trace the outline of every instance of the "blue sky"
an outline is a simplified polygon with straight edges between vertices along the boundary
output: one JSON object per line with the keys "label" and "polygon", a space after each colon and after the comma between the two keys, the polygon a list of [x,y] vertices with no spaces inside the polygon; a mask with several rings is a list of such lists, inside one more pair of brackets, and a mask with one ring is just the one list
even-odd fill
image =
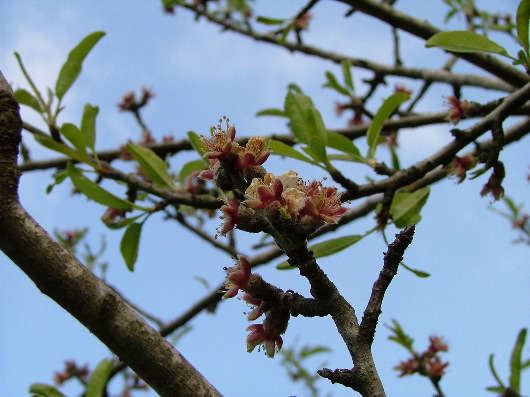
{"label": "blue sky", "polygon": [[[164,15],[156,2],[133,4],[120,0],[98,4],[85,0],[74,2],[40,2],[4,0],[0,5],[0,70],[15,87],[26,87],[12,52],[18,51],[39,87],[53,86],[58,72],[70,49],[85,35],[99,29],[107,33],[86,60],[81,77],[66,97],[61,122],[78,122],[86,101],[99,106],[97,148],[113,149],[130,139],[138,139],[140,132],[129,114],[119,114],[116,106],[123,94],[146,86],[157,94],[143,115],[157,140],[168,133],[182,139],[189,129],[203,135],[224,114],[236,125],[240,137],[286,131],[284,121],[253,115],[266,107],[281,107],[288,83],[294,82],[313,98],[329,128],[341,127],[345,122],[334,115],[334,102],[340,98],[322,87],[325,70],[339,71],[335,65],[225,33],[203,21],[195,22],[189,13],[179,10],[175,16]],[[493,381],[486,365],[489,354],[493,352],[502,378],[507,380],[508,356],[520,328],[529,326],[530,279],[528,247],[511,243],[515,236],[507,222],[489,209],[490,200],[479,196],[485,178],[457,185],[453,180],[435,185],[404,261],[433,275],[422,280],[401,269],[387,293],[374,347],[376,363],[389,395],[427,396],[435,392],[424,378],[398,379],[392,367],[407,357],[406,351],[386,340],[389,333],[382,325],[396,318],[415,340],[418,351],[425,348],[430,334],[442,335],[451,343],[445,358],[451,362],[442,386],[447,395],[483,396]],[[51,172],[31,172],[21,178],[20,197],[27,210],[47,230],[90,227],[89,240],[96,249],[105,233],[108,247],[104,259],[111,264],[106,279],[132,301],[166,321],[176,317],[207,292],[195,277],[205,278],[213,288],[223,280],[223,267],[233,264],[228,256],[206,248],[198,239],[176,225],[161,222],[162,216],[153,216],[144,229],[136,272],[128,273],[118,250],[121,231],[107,231],[99,220],[104,208],[81,197],[71,197],[67,182],[44,196],[45,187],[51,182]],[[45,295],[2,254],[0,258],[0,382],[4,396],[26,396],[31,382],[52,382],[53,371],[62,369],[63,359],[74,359],[92,367],[109,354],[108,349]],[[290,383],[278,363],[257,352],[248,355],[245,350],[246,305],[235,299],[221,304],[215,315],[202,314],[192,321],[193,329],[176,346],[224,395],[284,396],[307,395],[300,386]],[[391,62],[390,34],[386,27],[367,34],[372,18],[342,20],[343,6],[329,2],[319,5],[306,41],[317,46],[330,46],[332,50],[382,62]],[[359,313],[363,311],[372,285],[380,269],[385,245],[375,234],[340,255],[320,260],[323,268]],[[334,350],[331,355],[316,358],[310,365],[315,369],[325,360],[329,368],[345,368],[352,365],[330,319],[294,319],[289,324],[284,344],[326,344]],[[528,170],[529,138],[501,152],[509,173],[504,184],[507,194],[520,203],[529,197]],[[399,143],[404,165],[431,154],[440,144],[450,141],[449,125],[438,125],[421,130],[403,132]],[[446,57],[438,50],[423,51],[421,42],[405,35],[407,46],[402,55],[406,64],[439,67]],[[284,289],[292,289],[308,295],[308,285],[294,272],[278,272],[272,266],[258,270],[266,279]],[[323,177],[319,171],[273,158],[266,164],[269,170],[277,173],[295,167],[304,179]],[[256,13],[275,17],[290,16],[304,3],[292,2],[287,12],[283,1],[271,0]],[[421,108],[442,111],[445,91],[436,88]],[[349,226],[332,236],[363,233],[374,224],[369,217]],[[439,25],[443,15],[434,7],[422,9],[420,17]],[[56,156],[33,143],[30,136],[27,141],[34,159]],[[375,96],[374,101],[384,99],[395,82],[417,89],[417,82],[389,78],[389,91]],[[470,99],[484,101],[499,94],[463,89]],[[356,166],[344,168],[353,179],[362,180],[369,170]],[[340,386],[331,386],[322,381],[320,387],[336,396],[352,395]],[[42,127],[33,111],[23,109],[23,119]],[[365,73],[355,70],[354,75],[359,91]],[[523,380],[523,391],[528,394],[530,379],[528,372]],[[70,384],[64,394],[73,395],[80,389]],[[174,160],[176,170],[190,155]],[[516,1],[505,1],[506,10],[514,9]],[[457,66],[462,71],[473,71],[462,63]],[[495,2],[477,2],[493,9]],[[404,1],[404,9],[415,6]],[[455,21],[455,27],[463,26],[463,21]]]}

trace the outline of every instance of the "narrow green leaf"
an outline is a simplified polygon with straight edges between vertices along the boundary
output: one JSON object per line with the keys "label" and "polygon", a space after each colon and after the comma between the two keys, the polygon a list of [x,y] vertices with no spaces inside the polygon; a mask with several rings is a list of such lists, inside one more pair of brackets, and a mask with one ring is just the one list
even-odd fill
{"label": "narrow green leaf", "polygon": [[490,391],[499,395],[501,395],[505,392],[506,388],[504,387],[487,387],[486,390],[489,391]]}
{"label": "narrow green leaf", "polygon": [[116,230],[126,227],[137,221],[140,218],[146,216],[146,213],[142,213],[142,214],[129,218],[124,219],[119,221],[109,223],[109,222],[105,223],[105,224],[109,229]]}
{"label": "narrow green leaf", "polygon": [[504,197],[503,200],[507,205],[509,208],[511,212],[514,217],[518,217],[521,210],[521,207],[518,207],[512,199],[508,197]]}
{"label": "narrow green leaf", "polygon": [[400,265],[404,267],[407,270],[411,272],[418,277],[422,278],[426,278],[430,277],[430,273],[416,269],[414,269],[406,265],[405,263],[401,262]]}
{"label": "narrow green leaf", "polygon": [[355,146],[351,140],[340,134],[331,132],[327,132],[327,146],[340,151],[356,156],[361,157],[359,149]]}
{"label": "narrow green leaf", "polygon": [[134,266],[138,257],[138,253],[141,231],[144,222],[139,223],[134,223],[129,226],[126,230],[122,238],[120,246],[120,251],[126,263],[128,269],[132,272],[134,271]]}
{"label": "narrow green leaf", "polygon": [[392,165],[394,170],[399,170],[401,169],[400,162],[397,152],[395,149],[395,146],[391,145],[390,144],[390,149],[392,161]]}
{"label": "narrow green leaf", "polygon": [[67,177],[68,179],[68,174],[66,170],[63,169],[58,171],[53,175],[54,181],[54,182],[47,186],[46,191],[47,194],[49,194],[55,186],[61,184]]}
{"label": "narrow green leaf", "polygon": [[168,167],[165,161],[160,158],[157,154],[147,147],[136,145],[129,143],[126,146],[127,149],[139,164],[142,170],[156,185],[167,188],[174,188],[174,182],[168,171]]}
{"label": "narrow green leaf", "polygon": [[351,73],[351,62],[347,60],[343,60],[341,63],[341,66],[345,84],[350,90],[351,94],[353,94],[355,90],[353,81]]}
{"label": "narrow green leaf", "polygon": [[280,141],[272,140],[267,140],[268,144],[273,155],[278,155],[293,158],[302,161],[306,162],[313,165],[317,165],[317,163],[310,158],[304,155],[295,149],[288,145]]}
{"label": "narrow green leaf", "polygon": [[521,369],[522,357],[522,352],[524,344],[526,339],[527,329],[523,328],[519,333],[517,338],[516,343],[512,352],[510,362],[510,370],[511,372],[509,382],[511,387],[516,393],[520,394],[520,379],[522,368]]}
{"label": "narrow green leaf", "polygon": [[391,205],[390,212],[392,214],[394,223],[398,228],[403,228],[413,223],[418,223],[421,219],[420,211],[427,201],[430,191],[429,187],[425,187],[417,190],[411,193],[399,193],[395,195]]}
{"label": "narrow green leaf", "polygon": [[439,32],[428,39],[425,45],[427,47],[439,47],[445,50],[453,52],[472,53],[481,53],[485,52],[490,53],[494,53],[511,58],[503,47],[494,42],[482,35],[469,31],[451,31],[447,32]]}
{"label": "narrow green leaf", "polygon": [[281,46],[282,45],[284,44],[286,40],[288,35],[294,27],[294,22],[293,22],[289,24],[283,29],[283,33],[278,42]]}
{"label": "narrow green leaf", "polygon": [[414,339],[407,335],[401,326],[395,319],[392,320],[393,326],[384,325],[394,333],[387,338],[393,341],[406,348],[409,352],[414,353],[413,345]]}
{"label": "narrow green leaf", "polygon": [[37,98],[34,96],[28,91],[24,89],[17,89],[14,93],[16,99],[19,104],[24,105],[30,107],[39,113],[43,112],[42,108]]}
{"label": "narrow green leaf", "polygon": [[81,131],[87,146],[89,148],[93,151],[95,150],[96,128],[96,118],[99,112],[99,107],[87,103],[84,108],[83,114],[81,122]]}
{"label": "narrow green leaf", "polygon": [[300,353],[300,358],[303,359],[311,356],[316,354],[323,353],[331,352],[331,348],[324,346],[317,346],[313,347],[303,347]]}
{"label": "narrow green leaf", "polygon": [[57,142],[52,138],[48,136],[42,135],[34,135],[34,139],[40,144],[45,147],[63,154],[70,158],[79,162],[89,163],[89,160],[80,153],[74,150],[70,147],[62,143]]}
{"label": "narrow green leaf", "polygon": [[516,20],[517,36],[526,54],[530,53],[529,52],[529,30],[530,8],[530,0],[522,0],[519,5],[517,11],[516,16]]}
{"label": "narrow green leaf", "polygon": [[69,54],[68,58],[61,68],[56,84],[55,93],[58,99],[61,100],[64,95],[76,80],[82,69],[82,63],[88,54],[95,45],[105,34],[103,31],[96,31],[85,37]]}
{"label": "narrow green leaf", "polygon": [[177,178],[180,183],[184,183],[185,179],[191,174],[196,171],[203,170],[204,170],[205,166],[204,162],[201,158],[197,160],[193,160],[183,165],[179,173]]}
{"label": "narrow green leaf", "polygon": [[257,16],[256,21],[257,22],[262,23],[268,25],[280,25],[285,23],[287,21],[284,19],[280,19],[267,17],[261,16]]}
{"label": "narrow green leaf", "polygon": [[367,131],[367,141],[369,148],[368,153],[366,157],[373,160],[375,157],[376,148],[380,141],[379,138],[384,123],[397,108],[401,104],[411,98],[408,94],[400,92],[392,95],[386,99],[378,110]]}
{"label": "narrow green leaf", "polygon": [[360,240],[367,235],[349,235],[324,241],[311,246],[308,248],[313,252],[315,257],[318,258],[325,257],[334,254],[343,250],[360,241]]}
{"label": "narrow green leaf", "polygon": [[494,363],[494,354],[490,354],[488,362],[489,367],[492,374],[499,385],[502,389],[501,393],[504,391],[505,387],[504,383],[503,383],[498,374],[495,368]]}
{"label": "narrow green leaf", "polygon": [[30,386],[29,391],[30,393],[34,393],[38,395],[38,396],[47,397],[66,397],[61,392],[54,387],[46,384],[40,383],[35,383]]}
{"label": "narrow green leaf", "polygon": [[103,359],[97,366],[92,373],[87,383],[85,397],[102,397],[111,372],[113,367],[113,360],[109,359]]}
{"label": "narrow green leaf", "polygon": [[308,145],[317,157],[314,159],[329,166],[329,162],[327,158],[326,148],[327,140],[327,133],[320,112],[314,108],[309,108],[306,113],[306,123],[309,139],[309,143]]}
{"label": "narrow green leaf", "polygon": [[342,161],[355,162],[365,164],[370,164],[365,158],[361,156],[357,156],[349,154],[343,153],[345,154],[328,154],[328,160],[333,161]]}
{"label": "narrow green leaf", "polygon": [[107,191],[83,175],[81,171],[70,163],[68,163],[66,168],[69,176],[76,188],[82,193],[90,199],[105,206],[117,209],[130,210],[133,204],[128,201],[120,198]]}
{"label": "narrow green leaf", "polygon": [[[188,131],[187,135],[189,139],[192,146],[195,150],[200,156],[202,158],[204,157],[203,156],[206,151],[206,147],[202,141],[199,135],[193,131]],[[209,162],[205,159],[202,160],[206,163],[208,163]]]}
{"label": "narrow green leaf", "polygon": [[268,109],[264,109],[256,113],[256,115],[257,117],[262,116],[271,116],[284,117],[288,117],[282,109],[272,108],[266,108]]}
{"label": "narrow green leaf", "polygon": [[[309,247],[310,250],[313,251],[314,257],[317,258],[325,257],[336,253],[341,251],[347,248],[361,240],[361,239],[367,235],[350,235],[328,240],[320,243],[315,244]],[[276,266],[277,269],[282,270],[287,270],[294,269],[286,260]]]}
{"label": "narrow green leaf", "polygon": [[326,74],[327,81],[323,86],[323,87],[327,87],[333,89],[339,93],[343,95],[350,96],[350,92],[338,82],[336,78],[332,72],[328,71],[326,71],[325,76]]}
{"label": "narrow green leaf", "polygon": [[80,130],[74,124],[66,123],[61,126],[60,130],[62,135],[70,142],[71,142],[75,149],[79,152],[84,156],[87,157],[86,146],[86,142],[84,137]]}
{"label": "narrow green leaf", "polygon": [[309,137],[307,132],[306,119],[307,110],[313,107],[312,101],[307,95],[290,91],[286,95],[284,107],[286,113],[290,120],[290,127],[293,133],[298,140],[298,141],[309,145]]}

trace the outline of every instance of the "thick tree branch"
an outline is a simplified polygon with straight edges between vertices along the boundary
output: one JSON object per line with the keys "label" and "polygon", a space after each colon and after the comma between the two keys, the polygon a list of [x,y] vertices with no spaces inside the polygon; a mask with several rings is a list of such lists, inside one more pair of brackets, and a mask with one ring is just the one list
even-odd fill
{"label": "thick tree branch", "polygon": [[69,312],[124,361],[155,390],[162,396],[220,396],[219,392],[194,368],[179,353],[174,347],[149,325],[109,287],[99,279],[42,229],[19,204],[17,191],[18,177],[16,160],[20,137],[21,123],[16,100],[4,77],[0,74],[0,249],[32,279],[40,290]]}
{"label": "thick tree branch", "polygon": [[[355,67],[370,70],[379,75],[384,76],[390,75],[430,81],[437,81],[456,86],[476,86],[484,88],[510,92],[515,87],[523,85],[528,79],[524,80],[525,75],[513,68],[509,68],[515,71],[514,80],[519,84],[507,83],[501,80],[508,81],[502,77],[498,79],[470,74],[456,74],[443,70],[431,70],[419,68],[408,68],[401,66],[390,66],[359,58],[354,58],[321,49],[317,47],[286,41],[282,43],[280,37],[268,33],[264,34],[249,29],[220,16],[212,14],[191,5],[181,4],[175,4],[193,12],[197,15],[203,17],[227,30],[232,31],[259,41],[268,43],[283,47],[292,52],[298,52],[328,60],[339,64],[343,61],[348,61]],[[497,60],[505,69],[507,65]]]}
{"label": "thick tree branch", "polygon": [[346,193],[344,199],[353,199],[383,192],[390,188],[395,189],[405,186],[421,178],[429,172],[439,166],[447,163],[462,149],[469,144],[491,129],[496,122],[503,120],[515,109],[521,106],[530,99],[530,83],[509,96],[496,108],[485,117],[471,127],[465,130],[453,141],[432,155],[406,169],[400,170],[390,177],[384,179],[379,181],[359,186],[357,192],[353,194]]}
{"label": "thick tree branch", "polygon": [[[441,31],[425,21],[421,21],[401,12],[385,3],[377,2],[373,0],[336,0],[346,4],[355,9],[372,16],[395,27],[410,33],[427,41],[432,36]],[[521,87],[529,82],[529,76],[523,72],[505,63],[490,55],[478,53],[459,53],[458,57],[462,58],[484,70],[489,72],[515,87]]]}

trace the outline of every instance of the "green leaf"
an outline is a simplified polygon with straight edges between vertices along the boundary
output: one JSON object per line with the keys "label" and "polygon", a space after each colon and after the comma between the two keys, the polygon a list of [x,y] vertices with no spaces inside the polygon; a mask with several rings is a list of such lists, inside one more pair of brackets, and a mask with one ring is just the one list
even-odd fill
{"label": "green leaf", "polygon": [[311,356],[316,354],[323,353],[331,352],[331,348],[324,346],[317,346],[313,347],[303,347],[301,350],[300,355],[300,359],[303,359]]}
{"label": "green leaf", "polygon": [[[206,151],[206,147],[202,141],[199,135],[193,131],[188,131],[187,135],[190,141],[190,143],[195,150],[200,156],[202,158],[204,157],[203,156]],[[209,164],[209,162],[205,159],[203,159],[204,162]]]}
{"label": "green leaf", "polygon": [[345,249],[356,243],[367,235],[349,235],[324,241],[311,246],[308,248],[313,252],[315,257],[318,258],[329,256]]}
{"label": "green leaf", "polygon": [[271,116],[284,117],[288,117],[282,109],[272,108],[266,108],[268,109],[264,109],[256,113],[256,115],[257,117],[262,116]]}
{"label": "green leaf", "polygon": [[319,165],[310,158],[304,155],[290,146],[280,141],[272,140],[272,139],[267,141],[269,146],[272,153],[273,154],[292,158],[309,163],[313,165]]}
{"label": "green leaf", "polygon": [[132,203],[126,200],[120,198],[107,191],[91,180],[84,176],[80,169],[77,168],[69,162],[66,169],[71,180],[75,187],[82,193],[90,199],[105,206],[117,209],[130,210],[132,207]]}
{"label": "green leaf", "polygon": [[185,164],[184,164],[179,173],[177,178],[180,183],[184,183],[185,179],[191,174],[196,171],[203,170],[205,165],[203,160],[201,159],[197,159],[199,160],[193,160]]}
{"label": "green leaf", "polygon": [[417,190],[411,193],[399,193],[395,195],[391,205],[390,212],[392,215],[394,224],[399,228],[403,228],[413,223],[418,223],[421,219],[420,211],[427,201],[430,191],[429,187],[425,187]]}
{"label": "green leaf", "polygon": [[511,212],[514,217],[518,217],[521,210],[521,209],[520,205],[519,208],[512,199],[508,197],[504,197],[503,200],[509,208]]}
{"label": "green leaf", "polygon": [[132,272],[134,271],[134,266],[136,262],[138,255],[138,251],[140,239],[141,231],[144,222],[139,223],[134,223],[129,226],[126,230],[122,238],[120,246],[120,251],[126,263],[128,269]]}
{"label": "green leaf", "polygon": [[338,82],[336,78],[332,72],[328,71],[326,71],[327,82],[323,85],[323,87],[327,87],[333,89],[339,93],[343,95],[350,96],[350,92],[344,87],[340,84]]}
{"label": "green leaf", "polygon": [[332,132],[327,132],[327,146],[332,148],[352,155],[356,157],[361,157],[359,149],[355,146],[351,140],[340,134]]}
{"label": "green leaf", "polygon": [[307,109],[306,116],[306,122],[309,139],[309,146],[315,155],[314,159],[329,166],[329,164],[326,151],[327,137],[328,136],[320,113],[316,108]]}
{"label": "green leaf", "polygon": [[[364,235],[350,235],[328,240],[311,246],[309,248],[313,253],[315,258],[319,258],[328,256],[334,254],[343,250],[347,248],[361,240],[366,234]],[[275,267],[280,270],[287,270],[294,269],[286,260]]]}
{"label": "green leaf", "polygon": [[286,40],[288,35],[294,27],[294,22],[293,22],[289,24],[284,28],[283,29],[283,33],[279,40],[278,41],[279,44],[282,45],[284,44]]}
{"label": "green leaf", "polygon": [[391,145],[390,144],[390,149],[392,161],[392,165],[394,170],[400,170],[401,168],[399,158],[395,149],[395,146]]}
{"label": "green leaf", "polygon": [[530,53],[529,52],[529,30],[530,8],[530,0],[522,0],[519,5],[517,10],[516,17],[517,36],[526,54]]}
{"label": "green leaf", "polygon": [[68,179],[68,174],[66,170],[63,169],[58,171],[53,175],[54,181],[54,182],[47,186],[46,191],[47,194],[49,194],[55,186],[61,184],[67,177]]}
{"label": "green leaf", "polygon": [[355,90],[351,73],[351,62],[347,60],[343,60],[341,63],[342,72],[343,72],[344,81],[346,85],[349,89],[351,93],[352,94],[353,94]]}
{"label": "green leaf", "polygon": [[143,172],[157,185],[166,188],[174,188],[174,182],[168,171],[168,167],[165,161],[160,158],[157,154],[150,149],[146,147],[133,144],[129,142],[126,146],[127,149],[139,164]]}
{"label": "green leaf", "polygon": [[285,23],[287,21],[284,19],[280,19],[267,17],[261,16],[257,16],[256,21],[257,22],[262,23],[268,25],[280,25]]}
{"label": "green leaf", "polygon": [[85,141],[87,147],[94,151],[95,149],[96,127],[96,118],[99,112],[99,107],[87,103],[84,108],[83,114],[81,122],[81,131]]}
{"label": "green leaf", "polygon": [[113,360],[109,359],[103,359],[97,366],[92,373],[87,383],[86,388],[86,397],[102,397],[111,372],[113,367]]}
{"label": "green leaf", "polygon": [[79,162],[89,163],[88,159],[80,153],[74,150],[70,147],[62,143],[57,142],[52,138],[48,136],[42,135],[34,135],[35,140],[40,144],[45,147],[63,154],[70,158]]}
{"label": "green leaf", "polygon": [[416,269],[414,269],[406,265],[405,263],[401,262],[400,265],[404,267],[407,270],[411,272],[418,277],[422,278],[426,278],[430,277],[430,273]]}
{"label": "green leaf", "polygon": [[[494,354],[490,354],[488,362],[489,367],[491,372],[495,379],[498,383],[501,388],[501,393],[504,391],[505,387],[496,370],[494,364]],[[496,388],[492,387],[491,389],[489,388],[487,389],[492,391]]]}
{"label": "green leaf", "polygon": [[110,223],[108,222],[104,224],[110,229],[115,230],[117,230],[126,227],[135,222],[140,218],[146,216],[146,212],[141,214],[133,217]]}
{"label": "green leaf", "polygon": [[82,63],[88,54],[95,45],[105,34],[103,31],[96,31],[87,36],[70,52],[68,58],[61,68],[56,84],[55,93],[58,99],[61,100],[65,94],[75,81],[79,75],[82,69]]}
{"label": "green leaf", "polygon": [[440,32],[432,36],[425,44],[426,47],[439,47],[445,50],[453,52],[470,53],[481,53],[485,52],[490,53],[494,53],[511,58],[503,47],[483,36],[474,32],[468,31],[451,31],[447,32]]}
{"label": "green leaf", "polygon": [[39,113],[43,112],[42,108],[38,99],[34,96],[28,91],[24,89],[17,89],[14,93],[16,99],[19,104],[24,105],[30,107]]}
{"label": "green leaf", "polygon": [[389,96],[378,110],[367,131],[367,141],[369,148],[367,155],[367,158],[374,159],[375,157],[376,148],[380,141],[379,138],[384,123],[397,108],[401,104],[411,98],[409,95],[405,93],[400,92]]}
{"label": "green leaf", "polygon": [[517,338],[516,343],[512,352],[510,362],[510,368],[511,372],[509,382],[511,387],[516,393],[520,394],[520,379],[522,368],[521,369],[522,357],[522,352],[526,337],[527,329],[523,328],[519,333]]}
{"label": "green leaf", "polygon": [[29,391],[31,393],[35,393],[39,396],[46,397],[66,397],[61,392],[54,387],[46,384],[40,383],[35,383],[30,386]]}
{"label": "green leaf", "polygon": [[387,338],[393,341],[406,348],[409,352],[414,353],[413,344],[414,340],[409,335],[405,333],[401,326],[395,319],[392,320],[393,326],[384,325],[394,333]]}
{"label": "green leaf", "polygon": [[79,129],[74,124],[66,123],[61,126],[60,130],[62,135],[70,142],[71,142],[75,149],[79,152],[84,156],[87,157],[86,146],[86,142],[83,135]]}
{"label": "green leaf", "polygon": [[306,119],[306,112],[313,107],[312,101],[307,95],[300,93],[296,93],[290,90],[289,91],[286,96],[284,105],[285,111],[290,120],[290,127],[293,133],[298,140],[298,141],[309,145],[309,137],[307,132]]}

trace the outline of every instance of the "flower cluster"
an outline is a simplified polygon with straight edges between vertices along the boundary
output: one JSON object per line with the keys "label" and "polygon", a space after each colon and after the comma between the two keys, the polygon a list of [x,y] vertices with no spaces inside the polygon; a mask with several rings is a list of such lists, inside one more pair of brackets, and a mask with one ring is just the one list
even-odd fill
{"label": "flower cluster", "polygon": [[[245,293],[242,298],[252,307],[252,311],[246,315],[249,321],[255,320],[265,314],[265,318],[262,324],[253,324],[246,328],[250,332],[246,340],[248,352],[252,352],[257,346],[263,346],[267,356],[272,358],[279,349],[281,349],[283,342],[281,334],[285,333],[288,324],[289,316],[289,311],[278,305],[270,304],[247,293]],[[260,276],[251,272],[251,265],[245,257],[240,255],[238,261],[234,267],[227,268],[228,272],[227,279],[225,283],[226,291],[223,298],[230,298],[235,297],[240,290],[245,290],[253,280],[263,282]]]}
{"label": "flower cluster", "polygon": [[[249,139],[245,147],[240,146],[237,142],[234,142],[236,131],[235,127],[229,123],[229,119],[224,116],[213,130],[211,140],[202,136],[202,141],[206,148],[206,151],[203,157],[210,159],[211,165],[210,170],[201,173],[200,177],[204,179],[215,180],[218,173],[221,167],[242,171],[245,178],[258,172],[264,162],[268,159],[270,152],[266,146],[264,138],[256,136]],[[222,128],[221,123],[224,119],[226,127]]]}
{"label": "flower cluster", "polygon": [[444,166],[442,170],[448,175],[455,175],[458,179],[458,183],[461,183],[466,177],[466,172],[471,169],[475,167],[477,163],[477,159],[472,156],[469,155],[462,157],[455,156],[448,164]]}
{"label": "flower cluster", "polygon": [[489,194],[496,200],[501,199],[504,195],[504,189],[502,185],[502,182],[505,176],[505,171],[503,163],[498,160],[493,167],[493,172],[487,182],[483,187],[481,191],[481,196],[485,196]]}
{"label": "flower cluster", "polygon": [[405,361],[400,362],[394,369],[400,371],[399,377],[401,377],[418,373],[423,376],[429,377],[433,382],[438,383],[443,375],[445,374],[445,368],[450,364],[447,362],[443,363],[438,354],[440,352],[448,352],[448,347],[446,343],[441,337],[435,336],[431,336],[429,339],[430,343],[426,351],[420,354],[415,353],[412,357]]}
{"label": "flower cluster", "polygon": [[136,112],[142,107],[146,105],[155,95],[150,89],[143,87],[141,90],[141,94],[140,99],[137,99],[135,93],[133,92],[127,94],[123,97],[121,102],[117,105],[120,111],[125,111]]}
{"label": "flower cluster", "polygon": [[224,299],[235,297],[239,290],[244,290],[250,280],[252,274],[251,271],[251,266],[247,259],[243,256],[239,254],[238,259],[235,267],[225,268],[228,272],[227,277],[226,275],[227,280],[225,283],[225,287],[228,288],[223,297]]}
{"label": "flower cluster", "polygon": [[281,349],[283,342],[281,335],[285,333],[290,315],[287,310],[279,306],[271,305],[266,302],[262,301],[247,294],[244,294],[243,299],[252,306],[253,310],[247,314],[248,321],[252,321],[260,317],[264,314],[265,318],[262,324],[253,324],[246,328],[251,333],[247,336],[246,343],[248,352],[252,352],[257,346],[263,346],[266,354],[270,358],[274,357],[275,353]]}
{"label": "flower cluster", "polygon": [[466,100],[460,101],[457,97],[453,96],[448,96],[446,104],[449,108],[449,113],[447,117],[447,121],[449,121],[454,125],[458,124],[461,119],[467,116],[466,112],[470,109],[471,103]]}
{"label": "flower cluster", "polygon": [[242,203],[252,209],[264,209],[267,218],[274,228],[287,232],[286,226],[296,230],[295,234],[306,237],[325,223],[336,223],[347,210],[341,204],[340,195],[335,187],[324,187],[321,182],[313,181],[308,183],[302,180],[294,170],[288,170],[277,177],[270,173],[265,174],[264,178],[255,178],[245,192],[247,199]]}
{"label": "flower cluster", "polygon": [[65,364],[65,369],[60,372],[55,372],[54,377],[56,384],[61,385],[68,380],[72,378],[78,378],[82,383],[86,383],[88,379],[90,373],[88,365],[78,366],[76,362],[72,360],[66,360],[64,364]]}

